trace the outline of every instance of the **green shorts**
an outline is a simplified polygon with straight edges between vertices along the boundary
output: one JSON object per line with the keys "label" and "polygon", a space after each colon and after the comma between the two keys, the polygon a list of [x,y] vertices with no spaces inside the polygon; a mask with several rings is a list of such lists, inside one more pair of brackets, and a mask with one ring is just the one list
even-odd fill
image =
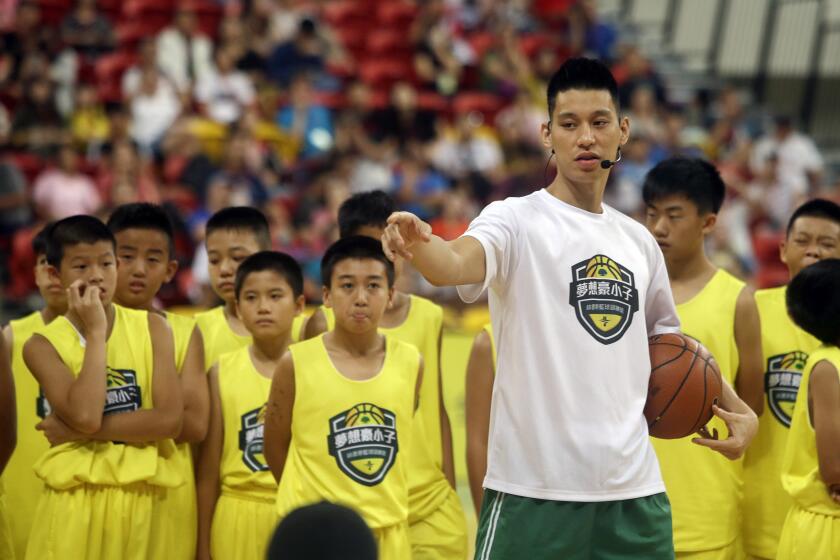
{"label": "green shorts", "polygon": [[529,560],[555,559],[574,560],[606,560],[621,559],[672,560],[674,556],[670,503],[665,493],[634,499],[600,502],[569,502],[532,499],[485,489],[480,515],[476,546],[475,560],[507,560],[525,558]]}

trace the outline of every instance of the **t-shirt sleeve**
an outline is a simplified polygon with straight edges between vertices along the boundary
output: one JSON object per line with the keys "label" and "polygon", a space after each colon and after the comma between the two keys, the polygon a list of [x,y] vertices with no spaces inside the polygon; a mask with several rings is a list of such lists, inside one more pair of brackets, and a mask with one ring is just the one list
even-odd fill
{"label": "t-shirt sleeve", "polygon": [[654,246],[651,250],[652,273],[646,297],[645,314],[648,336],[676,332],[680,331],[680,323],[677,313],[663,256],[659,248]]}
{"label": "t-shirt sleeve", "polygon": [[517,226],[514,214],[509,205],[502,201],[492,203],[485,208],[477,218],[473,220],[464,235],[472,237],[479,241],[484,249],[485,257],[485,279],[480,283],[457,286],[457,290],[460,297],[465,303],[473,303],[493,282],[502,284],[506,282],[511,266],[511,262]]}

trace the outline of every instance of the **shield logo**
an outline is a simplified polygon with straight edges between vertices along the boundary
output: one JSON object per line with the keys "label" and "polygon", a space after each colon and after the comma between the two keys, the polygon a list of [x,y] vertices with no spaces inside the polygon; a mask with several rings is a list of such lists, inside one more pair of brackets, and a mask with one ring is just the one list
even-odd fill
{"label": "shield logo", "polygon": [[767,395],[768,405],[774,417],[785,427],[790,427],[792,415],[803,372],[808,358],[806,353],[799,351],[794,351],[773,356],[768,359],[765,377],[765,391]]}
{"label": "shield logo", "polygon": [[264,438],[263,440],[264,430],[265,405],[242,415],[239,436],[239,448],[242,452],[242,459],[245,465],[253,472],[267,471],[268,469],[263,454]]}
{"label": "shield logo", "polygon": [[572,267],[572,281],[570,285],[569,302],[575,310],[577,319],[593,338],[605,345],[612,344],[622,337],[632,322],[633,316],[639,307],[638,294],[632,272],[607,256],[599,254],[578,263]]}
{"label": "shield logo", "polygon": [[330,419],[330,432],[328,436],[328,447],[330,455],[334,456],[339,469],[353,480],[366,486],[374,486],[382,482],[395,461],[398,450],[398,442],[396,424],[396,417],[394,413],[370,403],[360,403]]}

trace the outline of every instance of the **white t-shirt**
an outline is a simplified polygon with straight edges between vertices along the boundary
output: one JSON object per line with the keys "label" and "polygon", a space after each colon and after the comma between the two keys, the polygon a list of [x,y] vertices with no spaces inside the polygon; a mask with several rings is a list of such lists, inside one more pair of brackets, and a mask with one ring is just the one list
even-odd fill
{"label": "white t-shirt", "polygon": [[457,287],[462,300],[472,303],[488,286],[490,309],[498,356],[492,403],[485,488],[538,499],[593,502],[637,498],[665,491],[643,414],[650,373],[647,337],[680,329],[662,253],[647,230],[637,222],[604,204],[602,214],[594,214],[566,204],[542,189],[527,196],[489,204],[464,233],[481,242],[486,254],[486,277],[484,283]]}

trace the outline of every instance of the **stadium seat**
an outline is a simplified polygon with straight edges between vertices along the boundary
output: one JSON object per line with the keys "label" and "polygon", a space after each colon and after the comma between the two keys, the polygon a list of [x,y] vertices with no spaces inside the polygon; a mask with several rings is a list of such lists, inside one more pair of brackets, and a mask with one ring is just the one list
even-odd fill
{"label": "stadium seat", "polygon": [[452,105],[454,114],[461,114],[473,111],[477,111],[484,114],[488,123],[492,123],[496,115],[504,106],[504,102],[500,97],[493,94],[481,92],[465,92],[457,95],[454,99]]}
{"label": "stadium seat", "polygon": [[409,61],[402,57],[386,58],[367,59],[359,63],[359,73],[361,80],[372,87],[385,86],[389,86],[400,81],[411,80],[413,76],[413,67]]}
{"label": "stadium seat", "polygon": [[123,48],[128,47],[134,47],[142,38],[155,36],[166,24],[165,22],[140,20],[138,21],[131,21],[119,23],[116,27],[115,33],[119,46]]}
{"label": "stadium seat", "polygon": [[477,59],[480,59],[490,49],[496,45],[497,37],[494,33],[487,32],[472,33],[467,39],[467,41],[475,53]]}
{"label": "stadium seat", "polygon": [[404,28],[410,26],[417,14],[418,8],[416,4],[396,0],[396,1],[379,2],[377,6],[377,19],[382,26],[393,28]]}
{"label": "stadium seat", "polygon": [[322,10],[323,17],[327,24],[339,29],[349,25],[360,23],[372,26],[373,23],[370,12],[370,6],[366,2],[350,0],[337,0],[324,3]]}
{"label": "stadium seat", "polygon": [[371,55],[387,54],[408,53],[412,50],[412,45],[409,36],[404,31],[389,29],[381,29],[372,31],[367,34],[365,44],[367,53]]}
{"label": "stadium seat", "polygon": [[126,69],[137,63],[138,57],[135,51],[118,51],[110,54],[104,55],[97,60],[95,66],[95,75],[98,82],[104,82],[119,81]]}

